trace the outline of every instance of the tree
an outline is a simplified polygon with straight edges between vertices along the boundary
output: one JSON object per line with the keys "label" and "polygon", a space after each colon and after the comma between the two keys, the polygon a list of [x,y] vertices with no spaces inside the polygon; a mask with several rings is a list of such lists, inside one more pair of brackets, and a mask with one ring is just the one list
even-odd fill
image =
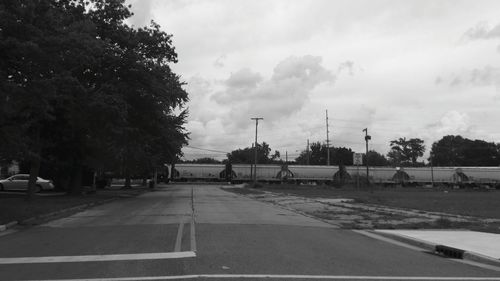
{"label": "tree", "polygon": [[[389,165],[389,161],[381,154],[373,150],[369,150],[367,156],[368,154],[368,162],[370,166],[387,166]],[[366,161],[365,157],[364,156],[364,161]]]}
{"label": "tree", "polygon": [[207,157],[202,157],[204,158],[193,159],[195,160],[182,161],[185,163],[189,163],[204,164],[221,164],[222,162],[213,158]]}
{"label": "tree", "polygon": [[[227,154],[227,161],[234,164],[254,164],[255,160],[254,148],[250,147],[245,147],[247,148],[234,150],[232,152]],[[280,157],[280,153],[277,151],[274,152],[274,154],[270,155],[271,149],[267,143],[263,142],[262,144],[257,144],[257,158],[258,164],[265,164],[276,163]]]}
{"label": "tree", "polygon": [[[330,147],[330,165],[353,165],[353,152],[351,148],[341,147]],[[309,165],[327,165],[327,149],[326,144],[322,144],[319,142],[314,142],[310,145],[309,158]],[[306,149],[300,153],[300,155],[295,159],[298,164],[304,165],[307,164],[307,159],[308,155]]]}
{"label": "tree", "polygon": [[433,143],[431,151],[431,158],[428,159],[432,161],[433,165],[440,166],[498,166],[500,163],[500,148],[498,144],[481,140],[471,140],[460,136],[448,135]]}
{"label": "tree", "polygon": [[417,166],[417,159],[422,156],[425,151],[424,141],[418,138],[413,138],[408,140],[405,138],[398,138],[400,139],[390,141],[390,145],[391,149],[388,155],[390,162],[394,165],[406,165]]}
{"label": "tree", "polygon": [[179,77],[171,71],[169,64],[177,62],[177,55],[171,41],[171,36],[160,30],[160,26],[153,22],[149,27],[134,29],[126,25],[125,20],[132,15],[122,0],[103,1],[38,0],[34,1],[7,1],[0,4],[0,120],[0,139],[3,144],[0,149],[0,159],[13,159],[30,162],[30,193],[31,195],[41,162],[49,166],[73,193],[80,193],[82,174],[86,168],[101,170],[122,170],[128,177],[131,171],[143,174],[152,169],[177,158],[188,136],[183,127],[188,111],[173,114],[189,100]]}

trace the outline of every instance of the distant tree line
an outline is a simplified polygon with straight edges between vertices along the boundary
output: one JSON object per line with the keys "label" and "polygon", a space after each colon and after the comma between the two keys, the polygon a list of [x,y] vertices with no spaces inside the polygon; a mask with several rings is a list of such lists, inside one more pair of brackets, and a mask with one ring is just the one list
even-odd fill
{"label": "distant tree line", "polygon": [[170,35],[160,30],[160,26],[152,21],[150,26],[136,29],[125,24],[125,20],[131,16],[130,6],[126,6],[122,0],[22,0],[18,1],[1,1],[0,6],[0,141],[0,161],[7,162],[17,160],[28,164],[30,175],[29,194],[33,192],[37,174],[42,171],[54,179],[57,185],[75,194],[81,194],[84,171],[114,171],[124,176],[128,181],[132,174],[143,174],[164,163],[173,161],[180,154],[188,136],[183,129],[187,112],[175,113],[189,100],[178,75],[171,71],[169,64],[177,62],[177,56]]}
{"label": "distant tree line", "polygon": [[[386,156],[373,150],[368,151],[368,162],[370,166],[390,166],[415,167],[428,165],[443,166],[500,166],[500,144],[478,140],[472,140],[458,136],[448,135],[433,143],[427,163],[422,160],[418,161],[423,157],[426,148],[422,139],[416,138],[412,138],[408,139],[404,137],[393,140],[389,142],[390,150]],[[319,142],[312,142],[308,150],[301,151],[299,156],[288,163],[303,165],[327,165],[327,149],[330,149],[330,165],[353,165],[353,152],[351,148],[343,147],[329,147]],[[233,151],[227,155],[227,159],[221,162],[242,163],[250,164],[254,162],[254,150],[250,147],[239,149]],[[263,145],[258,144],[258,163],[262,164],[279,163],[285,163],[280,157],[279,150],[270,155],[271,149],[268,144],[264,142]],[[217,160],[210,158],[206,158],[197,160],[206,163],[212,163]],[[363,163],[366,163],[366,154],[363,157]]]}

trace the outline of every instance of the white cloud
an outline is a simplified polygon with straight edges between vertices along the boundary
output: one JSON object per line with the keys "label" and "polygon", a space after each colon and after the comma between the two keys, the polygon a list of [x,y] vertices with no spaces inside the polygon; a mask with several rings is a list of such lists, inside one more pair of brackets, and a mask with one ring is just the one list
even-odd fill
{"label": "white cloud", "polygon": [[212,99],[220,105],[224,105],[229,107],[229,113],[226,120],[226,125],[232,128],[245,128],[249,126],[249,118],[257,116],[262,117],[269,122],[274,122],[287,117],[298,111],[306,105],[312,90],[318,85],[325,82],[335,82],[335,76],[321,65],[321,57],[309,56],[289,57],[278,63],[274,69],[272,76],[265,81],[260,74],[247,68],[243,68],[236,72],[231,74],[229,78],[225,81],[226,89],[215,94]]}
{"label": "white cloud", "polygon": [[491,27],[488,22],[483,22],[478,23],[473,27],[469,29],[465,32],[463,36],[465,40],[491,39],[500,38],[500,24],[494,25],[496,26]]}
{"label": "white cloud", "polygon": [[134,15],[130,18],[130,24],[136,27],[139,27],[148,26],[151,21],[152,19],[153,21],[153,12],[152,14],[153,6],[153,0],[129,0],[131,1],[127,1],[127,3],[132,5],[131,11],[132,11]]}
{"label": "white cloud", "polygon": [[470,118],[467,113],[463,113],[456,111],[449,111],[435,124],[431,126],[432,130],[439,136],[452,135],[468,135],[471,133],[472,127],[470,123]]}

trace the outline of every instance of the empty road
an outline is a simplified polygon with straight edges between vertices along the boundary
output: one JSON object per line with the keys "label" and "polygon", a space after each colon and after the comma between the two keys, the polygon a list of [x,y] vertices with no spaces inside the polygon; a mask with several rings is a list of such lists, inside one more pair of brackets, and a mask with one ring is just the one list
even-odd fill
{"label": "empty road", "polygon": [[132,198],[123,199],[89,209],[66,218],[59,219],[37,226],[0,234],[0,280],[162,280],[181,279],[212,280],[292,280],[327,279],[340,280],[500,280],[498,268],[470,264],[465,262],[443,258],[426,252],[375,239],[349,230],[340,229],[315,219],[292,212],[273,205],[256,201],[222,190],[216,185],[174,185]]}

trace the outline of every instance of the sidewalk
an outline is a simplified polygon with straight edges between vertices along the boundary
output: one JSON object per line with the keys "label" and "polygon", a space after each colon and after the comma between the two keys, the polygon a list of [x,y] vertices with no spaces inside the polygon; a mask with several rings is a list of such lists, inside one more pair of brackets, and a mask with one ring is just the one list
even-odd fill
{"label": "sidewalk", "polygon": [[415,240],[423,243],[437,245],[442,245],[485,256],[500,261],[500,234],[463,230],[375,230],[375,233],[394,235],[399,236],[403,238]]}

